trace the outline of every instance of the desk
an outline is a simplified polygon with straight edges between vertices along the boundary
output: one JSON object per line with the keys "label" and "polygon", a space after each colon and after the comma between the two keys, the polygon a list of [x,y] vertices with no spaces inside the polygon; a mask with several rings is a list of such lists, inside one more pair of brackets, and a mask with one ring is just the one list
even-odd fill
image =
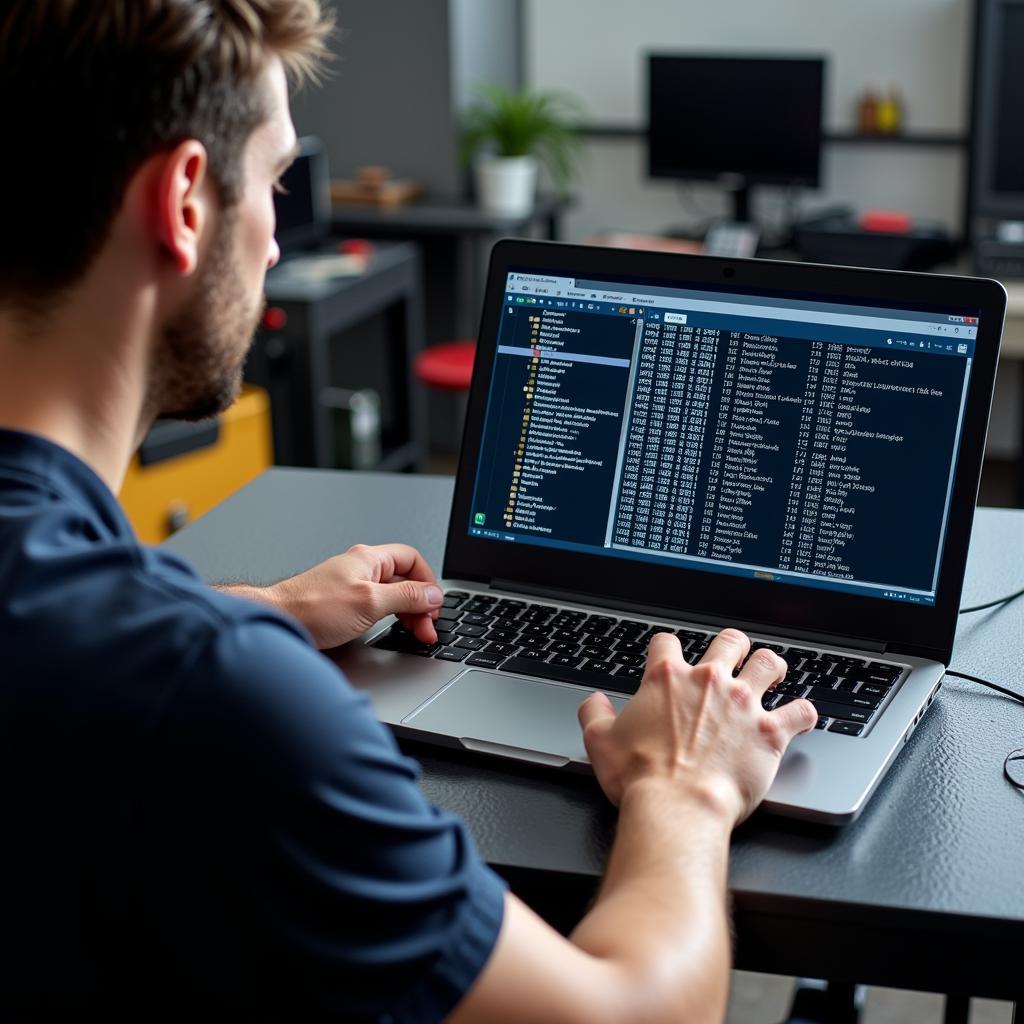
{"label": "desk", "polygon": [[[1002,780],[1002,762],[1009,749],[1024,746],[1024,708],[998,695],[951,677],[859,820],[838,830],[758,814],[735,834],[729,879],[737,935],[736,966],[743,969],[1011,1000],[1024,996],[1019,960],[1024,943],[1024,796]],[[166,543],[166,547],[191,560],[208,580],[227,578],[269,581],[306,568],[356,542],[409,541],[440,569],[452,487],[450,478],[272,469]],[[423,788],[432,801],[465,817],[484,856],[547,919],[565,931],[579,918],[595,890],[614,833],[615,815],[592,780],[409,746],[424,766]],[[1024,580],[1024,511],[985,509],[977,516],[964,601],[974,603],[1015,590]],[[1024,599],[998,611],[964,616],[951,666],[1022,690],[1019,647],[1024,630]]]}
{"label": "desk", "polygon": [[[331,408],[322,400],[325,387],[358,388],[371,383],[380,394],[382,405],[382,457],[378,468],[385,470],[419,469],[426,447],[426,416],[422,389],[413,385],[410,367],[423,346],[423,315],[420,262],[416,246],[399,243],[376,244],[363,274],[336,277],[298,276],[289,272],[294,260],[308,254],[296,254],[268,272],[264,288],[268,305],[279,309],[284,322],[276,330],[264,325],[258,331],[245,368],[245,378],[265,388],[270,395],[275,461],[283,465],[329,467],[337,466]],[[332,359],[333,340],[376,316],[383,317],[384,339],[379,351],[350,351],[347,357]],[[351,364],[360,362],[359,374],[370,375],[360,380]],[[324,254],[337,254],[334,245],[325,247]]]}
{"label": "desk", "polygon": [[509,216],[489,212],[472,203],[439,203],[423,202],[383,209],[335,204],[332,213],[333,228],[338,233],[376,238],[402,238],[417,241],[424,255],[427,332],[429,344],[455,339],[475,339],[482,304],[486,265],[490,248],[497,238],[508,236],[524,237],[539,229],[543,238],[554,240],[560,238],[560,217],[569,203],[568,198],[540,197],[532,210],[523,215]]}

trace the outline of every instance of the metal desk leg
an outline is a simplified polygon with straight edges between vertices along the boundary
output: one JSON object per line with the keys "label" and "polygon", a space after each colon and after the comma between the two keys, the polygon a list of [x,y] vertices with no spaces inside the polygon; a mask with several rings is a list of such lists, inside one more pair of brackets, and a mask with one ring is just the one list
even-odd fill
{"label": "metal desk leg", "polygon": [[809,979],[799,979],[787,1019],[782,1024],[813,1024],[859,1024],[864,998],[864,989],[849,983],[813,981]]}
{"label": "metal desk leg", "polygon": [[482,296],[481,271],[477,263],[482,244],[478,236],[466,233],[459,237],[456,245],[455,320],[453,337],[460,339],[475,339]]}
{"label": "metal desk leg", "polygon": [[423,327],[423,311],[420,287],[417,282],[401,299],[385,310],[389,375],[400,435],[407,439],[403,446],[406,452],[399,465],[387,468],[421,471],[425,470],[428,429],[424,390],[413,379],[412,365],[416,357],[424,348]]}
{"label": "metal desk leg", "polygon": [[944,1024],[968,1024],[970,1008],[970,997],[955,995],[945,995]]}

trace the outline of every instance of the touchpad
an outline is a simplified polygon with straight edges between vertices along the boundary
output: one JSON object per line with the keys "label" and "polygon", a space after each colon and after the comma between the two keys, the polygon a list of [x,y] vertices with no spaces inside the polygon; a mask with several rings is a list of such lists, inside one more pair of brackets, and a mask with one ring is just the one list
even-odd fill
{"label": "touchpad", "polygon": [[[468,670],[422,707],[405,718],[401,723],[417,729],[457,737],[466,748],[561,767],[570,761],[587,761],[577,714],[578,707],[588,695],[585,689],[477,670]],[[625,705],[627,699],[610,695],[617,712]]]}

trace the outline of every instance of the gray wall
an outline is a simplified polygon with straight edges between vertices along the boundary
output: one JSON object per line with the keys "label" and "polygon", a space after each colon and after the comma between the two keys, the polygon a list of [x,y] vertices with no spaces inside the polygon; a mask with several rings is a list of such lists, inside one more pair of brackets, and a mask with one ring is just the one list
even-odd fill
{"label": "gray wall", "polygon": [[491,81],[515,88],[521,79],[520,0],[332,0],[341,30],[332,48],[337,55],[332,76],[322,87],[305,90],[294,99],[293,114],[298,133],[319,135],[327,144],[332,177],[350,179],[363,164],[389,165],[395,177],[412,177],[425,185],[433,199],[451,200],[463,197],[466,175],[459,161],[458,111],[471,101],[479,81]]}
{"label": "gray wall", "polygon": [[341,31],[332,48],[338,56],[332,77],[322,87],[303,90],[293,102],[293,117],[299,134],[315,134],[326,140],[332,177],[351,178],[361,164],[389,165],[395,176],[416,178],[438,197],[453,197],[461,187],[462,177],[457,164],[457,133],[452,101],[449,50],[450,25],[447,0],[333,0]]}
{"label": "gray wall", "polygon": [[522,55],[520,33],[522,15],[521,0],[450,0],[451,47],[455,104],[462,110],[474,99],[479,82],[493,82],[509,88],[517,88],[521,85]]}

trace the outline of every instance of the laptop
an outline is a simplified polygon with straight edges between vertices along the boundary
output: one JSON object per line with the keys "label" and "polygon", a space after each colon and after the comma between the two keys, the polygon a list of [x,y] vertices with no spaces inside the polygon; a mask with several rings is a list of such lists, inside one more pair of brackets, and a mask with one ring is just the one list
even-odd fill
{"label": "laptop", "polygon": [[369,692],[378,715],[400,735],[567,771],[590,771],[575,713],[581,701],[596,688],[621,708],[640,684],[648,640],[659,630],[676,633],[687,661],[695,664],[721,627],[737,627],[787,660],[787,677],[764,697],[768,708],[806,695],[818,708],[817,728],[793,740],[764,804],[771,811],[830,824],[855,819],[935,698],[950,659],[987,428],[1005,305],[1005,290],[995,281],[753,260],[737,260],[507,240],[492,253],[443,567],[446,596],[435,645],[421,645],[392,619],[336,655],[349,679]]}

